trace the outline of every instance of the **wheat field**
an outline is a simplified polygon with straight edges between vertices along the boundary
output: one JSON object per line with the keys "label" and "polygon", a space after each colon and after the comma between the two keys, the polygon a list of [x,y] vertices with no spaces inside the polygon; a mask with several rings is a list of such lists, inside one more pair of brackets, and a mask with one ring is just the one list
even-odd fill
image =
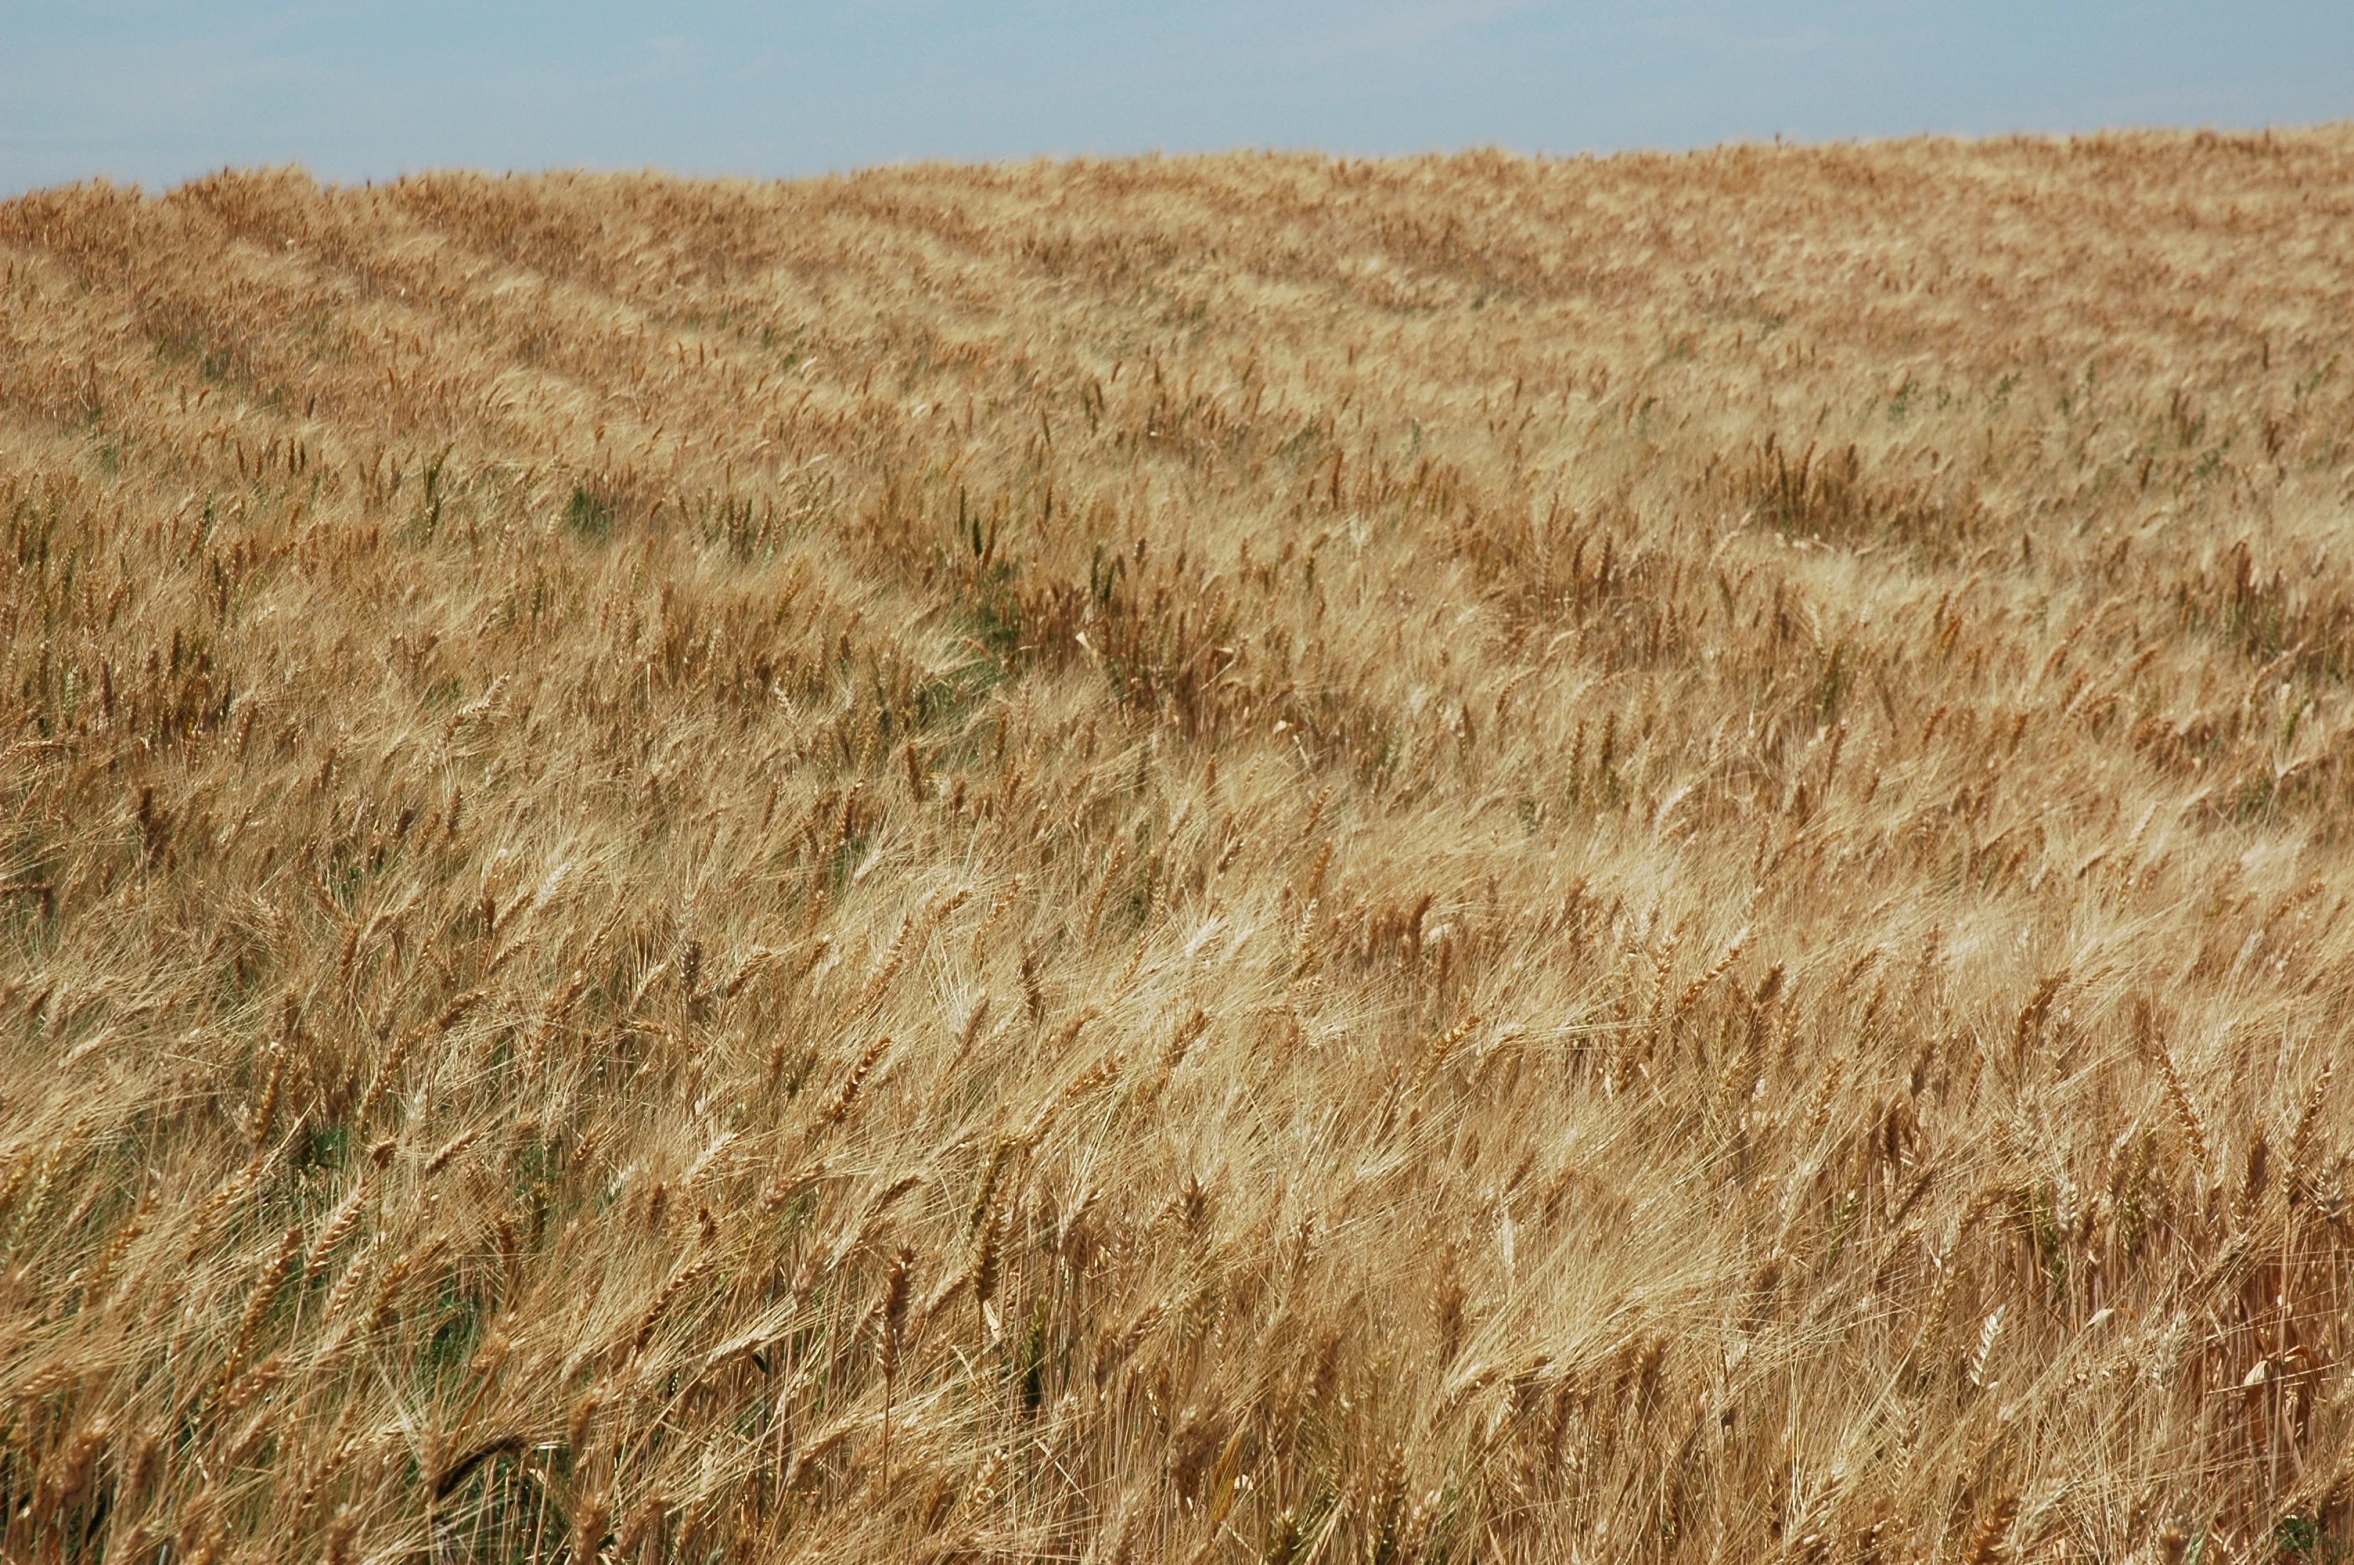
{"label": "wheat field", "polygon": [[1771,148],[1573,160],[1260,156],[901,168],[791,184],[450,174],[331,189],[296,171],[225,172],[159,195],[93,184],[0,203],[0,1551],[9,1561],[2117,1561],[2336,1560],[2354,1539],[2354,1081],[2333,1070],[2354,1017],[2354,128]]}

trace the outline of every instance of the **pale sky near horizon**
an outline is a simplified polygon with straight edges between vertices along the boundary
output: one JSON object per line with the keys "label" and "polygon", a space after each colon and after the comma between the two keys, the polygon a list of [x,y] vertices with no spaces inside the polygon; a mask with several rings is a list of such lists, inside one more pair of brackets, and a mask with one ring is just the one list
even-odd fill
{"label": "pale sky near horizon", "polygon": [[803,175],[897,161],[1280,147],[1367,155],[1488,145],[1557,154],[1787,136],[1807,140],[2156,125],[2255,128],[2354,118],[2354,5],[2344,0],[2005,0],[1975,5],[1916,0],[1671,0],[1643,5],[1540,0],[1174,0],[1151,6],[1096,0],[854,0],[826,7],[727,0],[478,0],[383,4],[86,0],[72,5],[0,0],[0,195],[101,175],[157,189],[226,165],[299,163],[327,181],[354,182],[425,168],[657,167],[692,174]]}

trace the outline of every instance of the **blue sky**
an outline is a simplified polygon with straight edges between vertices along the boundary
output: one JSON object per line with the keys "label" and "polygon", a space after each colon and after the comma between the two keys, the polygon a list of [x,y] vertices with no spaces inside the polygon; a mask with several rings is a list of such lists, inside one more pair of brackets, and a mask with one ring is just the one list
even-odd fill
{"label": "blue sky", "polygon": [[423,168],[659,167],[686,172],[793,175],[910,159],[1276,147],[1376,153],[1489,145],[1550,154],[1789,136],[1810,139],[2165,124],[2255,127],[2354,117],[2354,5],[2344,0],[2052,0],[1979,4],[1917,0],[1673,0],[1651,5],[1529,0],[1128,0],[846,0],[823,6],[715,0],[415,4],[0,0],[0,195],[102,173],[157,188],[223,165],[299,162],[327,180],[354,181]]}

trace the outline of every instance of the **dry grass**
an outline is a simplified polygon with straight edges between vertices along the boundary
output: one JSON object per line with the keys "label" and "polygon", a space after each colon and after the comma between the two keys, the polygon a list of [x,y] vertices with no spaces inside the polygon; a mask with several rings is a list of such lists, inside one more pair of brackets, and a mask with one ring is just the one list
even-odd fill
{"label": "dry grass", "polygon": [[788,186],[453,175],[330,191],[292,173],[225,174],[155,198],[90,186],[0,205],[0,1484],[8,1559],[255,1559],[2001,1560],[2330,1558],[2354,1533],[2346,1036],[2354,1005],[2353,132],[2171,137],[1719,152],[1603,161],[1230,159],[901,170]]}

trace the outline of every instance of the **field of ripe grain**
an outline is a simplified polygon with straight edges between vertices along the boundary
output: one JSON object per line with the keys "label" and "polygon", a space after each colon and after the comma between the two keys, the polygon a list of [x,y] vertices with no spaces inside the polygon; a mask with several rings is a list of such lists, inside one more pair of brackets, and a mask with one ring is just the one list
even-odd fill
{"label": "field of ripe grain", "polygon": [[788,185],[456,174],[329,190],[294,172],[226,173],[157,196],[94,185],[0,203],[0,1544],[8,1561],[1293,1561],[2332,1561],[2354,1540],[2354,1072],[2334,1071],[2354,1013],[2354,129],[2287,134],[1915,143],[1570,161],[1265,157],[908,168]]}

